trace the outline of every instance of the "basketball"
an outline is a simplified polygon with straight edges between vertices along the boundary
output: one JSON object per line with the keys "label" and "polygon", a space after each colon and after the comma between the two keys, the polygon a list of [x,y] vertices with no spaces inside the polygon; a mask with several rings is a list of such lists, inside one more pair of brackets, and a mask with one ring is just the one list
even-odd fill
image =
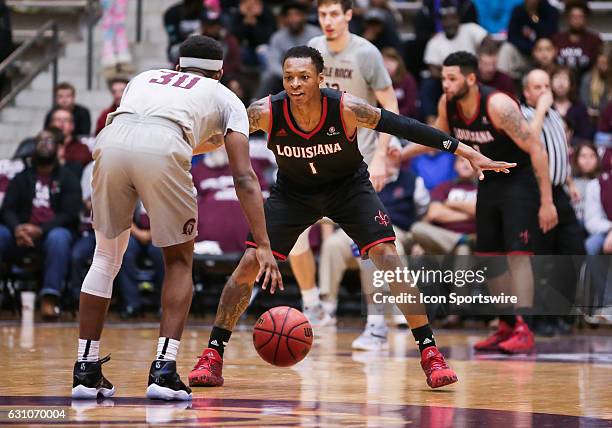
{"label": "basketball", "polygon": [[286,367],[294,365],[306,357],[312,345],[313,335],[311,324],[304,314],[296,309],[286,306],[281,306],[270,309],[260,316],[255,324],[253,332],[253,340],[254,346],[261,358],[270,364],[281,367]]}

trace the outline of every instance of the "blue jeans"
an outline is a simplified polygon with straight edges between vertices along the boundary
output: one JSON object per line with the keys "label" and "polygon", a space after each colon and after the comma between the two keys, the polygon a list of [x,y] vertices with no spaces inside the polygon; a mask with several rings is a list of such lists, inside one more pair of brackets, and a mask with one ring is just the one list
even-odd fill
{"label": "blue jeans", "polygon": [[596,255],[601,254],[602,250],[607,234],[605,233],[598,233],[600,234],[595,234],[588,237],[585,242],[586,251],[587,255]]}
{"label": "blue jeans", "polygon": [[78,298],[84,277],[84,264],[93,256],[96,243],[94,231],[80,237],[72,248],[71,257],[71,272],[70,283],[73,296],[78,300]]}
{"label": "blue jeans", "polygon": [[148,256],[152,261],[154,266],[154,276],[153,281],[157,290],[161,290],[164,274],[164,265],[162,251],[161,249],[150,244],[144,245],[139,242],[134,236],[130,236],[128,246],[123,258],[122,266],[117,278],[120,293],[124,306],[137,309],[142,305],[138,287],[138,274],[139,270],[137,262],[140,256],[144,254]]}
{"label": "blue jeans", "polygon": [[[41,251],[44,255],[44,270],[43,285],[39,295],[48,295],[61,296],[63,285],[69,270],[70,258],[70,251],[73,238],[72,234],[67,228],[57,227],[50,230],[43,238],[42,242],[38,243],[36,249]],[[5,226],[1,224],[0,229],[0,258],[4,259],[9,251],[19,253],[21,252],[15,241],[11,231]]]}

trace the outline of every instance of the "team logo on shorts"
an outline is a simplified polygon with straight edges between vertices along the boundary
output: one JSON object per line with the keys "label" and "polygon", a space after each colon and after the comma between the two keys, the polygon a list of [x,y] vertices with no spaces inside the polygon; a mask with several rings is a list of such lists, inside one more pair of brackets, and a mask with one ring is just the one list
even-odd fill
{"label": "team logo on shorts", "polygon": [[329,136],[333,136],[340,135],[340,132],[335,130],[337,129],[333,126],[331,126],[328,131],[327,134]]}
{"label": "team logo on shorts", "polygon": [[195,220],[194,218],[190,218],[183,226],[183,234],[186,235],[192,235],[194,231],[195,225]]}
{"label": "team logo on shorts", "polygon": [[384,226],[388,226],[390,222],[389,216],[381,211],[380,209],[374,219],[380,224]]}

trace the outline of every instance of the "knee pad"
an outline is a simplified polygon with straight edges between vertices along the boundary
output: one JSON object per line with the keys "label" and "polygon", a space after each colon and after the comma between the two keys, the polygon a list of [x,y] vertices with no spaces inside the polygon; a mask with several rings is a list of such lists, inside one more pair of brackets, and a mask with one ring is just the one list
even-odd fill
{"label": "knee pad", "polygon": [[110,240],[100,233],[96,231],[96,247],[92,263],[81,288],[82,292],[104,298],[110,298],[112,295],[112,289],[113,281],[121,267],[122,259],[129,241],[130,231],[126,230],[117,237]]}

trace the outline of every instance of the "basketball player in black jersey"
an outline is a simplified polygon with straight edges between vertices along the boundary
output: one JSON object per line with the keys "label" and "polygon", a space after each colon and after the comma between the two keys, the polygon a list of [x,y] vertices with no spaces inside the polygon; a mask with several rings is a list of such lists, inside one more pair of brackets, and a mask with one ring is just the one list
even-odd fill
{"label": "basketball player in black jersey", "polygon": [[[533,134],[516,101],[506,94],[477,83],[478,62],[475,56],[466,52],[455,52],[447,57],[443,63],[442,78],[444,94],[439,101],[436,127],[479,149],[485,155],[492,158],[499,158],[517,164],[508,174],[497,174],[485,173],[487,179],[479,183],[476,214],[477,232],[476,252],[481,255],[494,255],[509,254],[507,261],[510,273],[488,282],[493,287],[511,285],[513,290],[495,290],[517,295],[519,302],[516,313],[528,313],[533,301],[533,275],[529,257],[533,253],[538,224],[544,234],[557,224],[557,214],[552,198],[547,155],[537,135]],[[509,353],[522,353],[531,351],[534,347],[534,336],[520,316],[510,315],[501,317],[498,330],[490,337],[474,345],[476,350],[499,350]]]}
{"label": "basketball player in black jersey", "polygon": [[[284,260],[302,231],[325,216],[338,223],[360,248],[362,255],[368,255],[379,270],[393,270],[403,267],[393,243],[395,238],[390,219],[370,182],[367,167],[358,149],[356,131],[360,126],[399,136],[466,157],[478,171],[489,169],[506,172],[513,164],[493,161],[457,140],[424,124],[372,106],[362,99],[335,90],[318,88],[323,81],[323,59],[317,49],[301,46],[289,49],[283,61],[283,79],[285,91],[254,103],[248,108],[250,131],[263,130],[269,134],[268,148],[273,151],[279,167],[277,181],[265,205],[268,232],[273,252],[278,259]],[[209,345],[204,351],[189,377],[191,386],[218,386],[224,384],[221,374],[223,350],[239,317],[247,308],[258,266],[254,253],[255,242],[248,237],[248,247],[236,270],[224,287]],[[423,307],[402,308],[421,351],[421,364],[430,387],[435,388],[457,382],[457,377],[437,348],[427,317]],[[396,293],[409,291],[407,286],[390,282],[391,290]]]}

